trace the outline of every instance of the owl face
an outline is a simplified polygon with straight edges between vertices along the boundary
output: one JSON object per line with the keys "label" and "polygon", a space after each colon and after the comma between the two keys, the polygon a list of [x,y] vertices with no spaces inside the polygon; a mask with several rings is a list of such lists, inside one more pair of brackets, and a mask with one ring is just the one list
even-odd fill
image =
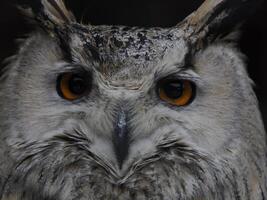
{"label": "owl face", "polygon": [[243,58],[229,42],[230,35],[202,45],[196,37],[185,31],[189,26],[184,26],[166,29],[160,28],[151,28],[147,29],[111,26],[87,26],[75,23],[63,25],[57,21],[60,25],[54,27],[52,31],[39,31],[26,40],[15,59],[2,76],[0,107],[5,111],[0,114],[3,146],[6,150],[1,150],[1,157],[7,160],[5,168],[1,168],[8,176],[2,190],[3,199],[167,199],[238,199],[238,196],[259,199],[265,195],[264,181],[265,164],[265,133],[251,84],[244,67]]}
{"label": "owl face", "polygon": [[[17,69],[21,75],[10,79],[9,85],[18,85],[14,92],[22,96],[24,100],[18,100],[18,104],[23,103],[25,110],[20,111],[21,122],[14,124],[14,138],[20,138],[24,140],[31,140],[48,139],[57,135],[58,133],[78,131],[88,134],[96,151],[108,159],[112,163],[113,167],[122,170],[127,159],[130,158],[129,163],[125,165],[125,169],[138,157],[140,152],[150,153],[142,150],[137,152],[133,151],[133,155],[129,156],[130,146],[140,139],[152,136],[154,131],[162,127],[177,123],[178,118],[173,120],[164,114],[160,109],[172,111],[177,109],[182,110],[194,101],[199,77],[193,70],[193,60],[189,60],[190,52],[185,40],[176,31],[168,29],[141,29],[122,27],[88,27],[75,24],[73,27],[67,27],[66,32],[70,30],[67,43],[63,47],[58,45],[57,38],[49,37],[42,33],[34,35],[26,48],[32,49],[31,57],[26,56],[22,58],[21,62],[24,67]],[[101,144],[105,144],[106,151],[102,149]],[[42,103],[44,112],[39,109]],[[54,106],[58,107],[57,112]],[[30,124],[25,127],[25,123]]]}

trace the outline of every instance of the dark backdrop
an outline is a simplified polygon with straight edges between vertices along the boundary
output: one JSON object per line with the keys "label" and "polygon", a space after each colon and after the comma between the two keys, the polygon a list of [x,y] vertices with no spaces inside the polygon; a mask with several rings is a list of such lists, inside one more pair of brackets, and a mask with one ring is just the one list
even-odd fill
{"label": "dark backdrop", "polygon": [[[66,0],[69,7],[71,7],[77,18],[85,23],[89,22],[93,24],[117,24],[133,26],[159,26],[163,27],[175,25],[177,23],[200,5],[204,1],[200,0],[117,0]],[[267,74],[267,66],[265,66],[265,60],[267,57],[267,2],[265,2],[254,15],[250,17],[244,25],[242,29],[243,34],[240,40],[240,47],[243,53],[247,55],[248,59],[248,70],[252,79],[256,82],[255,90],[259,99],[262,112],[265,120],[265,124],[267,125],[267,78],[265,78]],[[24,35],[31,29],[25,22],[22,17],[11,4],[14,0],[0,0],[0,61],[16,52],[16,44],[14,40]]]}

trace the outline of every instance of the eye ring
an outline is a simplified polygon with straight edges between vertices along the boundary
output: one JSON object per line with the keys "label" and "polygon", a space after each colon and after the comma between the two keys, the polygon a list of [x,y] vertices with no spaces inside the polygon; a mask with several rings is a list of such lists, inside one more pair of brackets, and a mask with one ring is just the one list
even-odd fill
{"label": "eye ring", "polygon": [[157,90],[158,95],[161,100],[166,102],[172,105],[181,107],[182,106],[186,106],[193,102],[194,99],[196,95],[196,84],[189,80],[177,79],[170,79],[168,80],[163,80],[158,83]]}
{"label": "eye ring", "polygon": [[76,73],[64,73],[60,75],[59,74],[57,81],[57,91],[59,96],[64,99],[69,101],[73,101],[81,98],[91,89],[91,85],[88,80],[91,80],[91,77],[88,77],[84,75]]}

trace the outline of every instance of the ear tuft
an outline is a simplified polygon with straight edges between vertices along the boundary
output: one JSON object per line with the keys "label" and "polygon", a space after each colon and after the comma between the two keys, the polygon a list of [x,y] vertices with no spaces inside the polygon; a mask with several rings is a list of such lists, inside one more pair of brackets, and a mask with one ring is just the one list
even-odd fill
{"label": "ear tuft", "polygon": [[237,25],[241,23],[258,9],[261,4],[265,1],[263,0],[205,0],[201,6],[194,12],[190,15],[183,21],[179,23],[177,27],[184,30],[185,34],[193,44],[200,47],[210,42],[216,41],[218,37],[222,38],[223,36],[227,34],[234,29]]}
{"label": "ear tuft", "polygon": [[32,18],[46,28],[50,29],[55,27],[56,26],[63,26],[64,24],[68,24],[73,22],[77,22],[72,12],[67,9],[63,0],[22,0],[19,2],[21,2],[19,6],[23,11],[26,15]]}

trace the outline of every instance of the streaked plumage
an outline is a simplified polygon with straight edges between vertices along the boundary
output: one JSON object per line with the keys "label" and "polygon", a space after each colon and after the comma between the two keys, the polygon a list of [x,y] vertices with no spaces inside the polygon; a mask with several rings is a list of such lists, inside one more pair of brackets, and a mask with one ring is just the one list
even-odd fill
{"label": "streaked plumage", "polygon": [[[119,200],[216,200],[259,200],[266,199],[266,135],[250,80],[245,69],[244,57],[235,46],[235,38],[230,32],[249,12],[261,1],[249,0],[208,0],[195,12],[174,28],[143,28],[116,26],[96,26],[79,24],[61,0],[28,0],[24,10],[36,22],[39,27],[21,46],[20,50],[1,74],[0,95],[0,200],[94,200],[98,199]],[[162,99],[157,88],[161,81],[169,78],[173,79],[186,80],[195,85],[195,95],[191,102],[182,106],[176,106]],[[79,99],[72,95],[68,101],[61,80],[69,80],[67,74],[79,74],[79,78],[87,79],[88,87]],[[73,82],[75,91],[81,90]],[[235,12],[240,12],[240,16],[236,16]]]}

